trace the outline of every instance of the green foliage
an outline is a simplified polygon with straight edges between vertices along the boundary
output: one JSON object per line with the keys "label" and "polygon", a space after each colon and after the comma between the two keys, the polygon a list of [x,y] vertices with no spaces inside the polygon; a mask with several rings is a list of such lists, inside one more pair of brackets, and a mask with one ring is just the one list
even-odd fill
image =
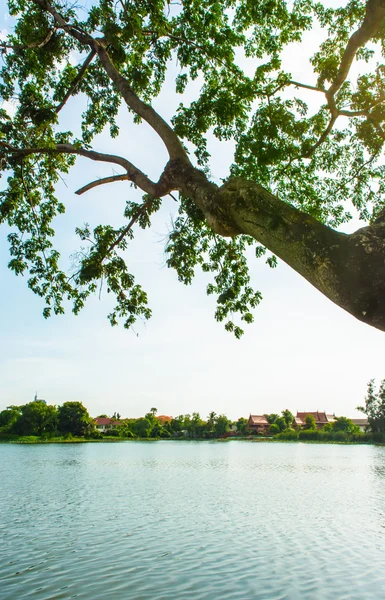
{"label": "green foliage", "polygon": [[19,415],[12,424],[11,431],[16,434],[28,436],[33,435],[40,436],[53,433],[56,431],[58,423],[58,415],[56,407],[48,405],[43,401],[37,400],[22,406]]}
{"label": "green foliage", "polygon": [[248,434],[248,419],[244,418],[245,417],[241,417],[237,420],[236,424],[237,430],[240,434],[244,435]]}
{"label": "green foliage", "polygon": [[316,422],[314,416],[309,414],[305,416],[305,426],[304,426],[306,430],[315,430],[317,426],[316,427]]}
{"label": "green foliage", "polygon": [[133,422],[131,427],[133,434],[139,437],[143,438],[150,437],[150,436],[152,429],[152,424],[148,419],[143,417],[144,418],[137,419]]}
{"label": "green foliage", "polygon": [[365,405],[357,408],[357,409],[365,414],[368,419],[370,430],[374,433],[385,433],[385,379],[380,382],[378,391],[375,390],[375,380],[373,379],[369,381],[367,389],[367,394],[365,398]]}
{"label": "green foliage", "polygon": [[21,414],[21,407],[9,406],[4,410],[0,412],[0,427],[2,431],[11,431],[14,424]]}
{"label": "green foliage", "polygon": [[307,428],[309,429],[304,429],[299,431],[298,436],[299,440],[310,440],[314,441],[316,440],[320,440],[320,439],[322,435],[320,431],[314,428]]}
{"label": "green foliage", "polygon": [[[175,5],[164,0],[115,3],[105,0],[97,0],[85,8],[64,2],[54,6],[75,31],[98,36],[115,66],[138,97],[149,104],[161,92],[172,64],[179,64],[174,89],[182,98],[172,123],[181,140],[194,151],[197,163],[208,172],[210,159],[206,135],[211,133],[220,141],[233,141],[235,148],[229,176],[240,176],[256,181],[276,195],[324,223],[335,226],[350,220],[352,207],[364,221],[373,220],[385,203],[385,169],[382,158],[385,116],[384,99],[385,73],[381,64],[343,84],[334,98],[336,110],[349,110],[354,114],[334,127],[322,144],[318,144],[331,116],[324,95],[318,91],[311,92],[320,100],[318,110],[310,110],[290,72],[283,69],[282,58],[293,43],[302,43],[304,33],[321,25],[324,40],[310,60],[314,72],[303,85],[316,82],[319,90],[326,90],[335,78],[350,35],[357,29],[365,16],[365,2],[352,0],[342,7],[326,7],[311,0],[245,2],[241,0],[191,0]],[[128,201],[119,227],[101,223],[92,229],[87,224],[76,229],[82,247],[73,254],[73,269],[67,275],[54,242],[54,222],[66,209],[55,193],[60,178],[70,172],[77,156],[55,151],[56,144],[69,144],[87,150],[97,135],[106,130],[113,139],[119,134],[118,113],[124,99],[96,56],[82,72],[83,64],[91,48],[71,35],[70,27],[54,28],[53,16],[31,1],[9,0],[9,10],[12,27],[2,51],[3,66],[0,70],[0,96],[5,102],[16,99],[13,117],[0,108],[1,169],[7,171],[7,188],[0,192],[0,222],[9,225],[10,268],[17,275],[28,275],[28,287],[45,300],[44,317],[62,313],[68,300],[78,314],[88,297],[102,288],[115,297],[115,305],[108,318],[113,326],[122,320],[125,328],[151,316],[146,293],[130,271],[123,256],[134,235],[133,220],[138,228],[147,229],[162,200],[144,195],[142,204]],[[197,207],[187,197],[180,196],[179,211],[167,244],[167,265],[176,270],[179,280],[189,285],[197,268],[213,275],[206,292],[217,296],[215,318],[239,339],[245,323],[253,322],[253,312],[263,296],[251,283],[248,262],[253,239],[242,235],[228,242],[213,233]],[[379,29],[368,47],[358,48],[358,66],[373,59],[375,47],[385,55],[383,29]],[[73,131],[67,131],[61,124],[61,110],[65,102],[72,105]],[[4,152],[7,144],[17,149],[34,148],[34,154],[15,155]],[[263,258],[267,249],[256,244],[254,255]],[[276,256],[265,257],[270,268],[277,265]],[[189,84],[199,79],[199,90],[192,96],[196,87]],[[141,118],[129,108],[135,123]],[[72,99],[79,94],[81,102]]]}
{"label": "green foliage", "polygon": [[292,412],[291,414],[291,411],[287,409],[286,409],[282,411],[282,416],[285,422],[285,430],[291,429],[294,420],[294,416]]}
{"label": "green foliage", "polygon": [[278,424],[276,423],[272,423],[269,428],[269,433],[273,435],[277,434],[281,432],[281,430]]}
{"label": "green foliage", "polygon": [[285,429],[276,436],[276,438],[285,441],[294,441],[298,440],[299,436],[299,432],[292,428],[288,428],[286,429]]}
{"label": "green foliage", "polygon": [[88,411],[81,402],[71,401],[73,402],[66,402],[58,408],[58,428],[61,433],[66,434],[70,434],[76,436],[83,436],[87,433],[90,433],[94,428],[92,421],[88,413]]}
{"label": "green foliage", "polygon": [[356,434],[360,432],[360,428],[356,425],[349,419],[345,417],[337,417],[334,423],[332,423],[332,431],[335,432],[340,432],[340,431],[351,434]]}

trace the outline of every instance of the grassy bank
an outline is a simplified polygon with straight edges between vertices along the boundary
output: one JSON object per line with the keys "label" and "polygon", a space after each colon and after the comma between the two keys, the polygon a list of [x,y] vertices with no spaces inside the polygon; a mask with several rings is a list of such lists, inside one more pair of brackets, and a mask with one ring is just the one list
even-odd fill
{"label": "grassy bank", "polygon": [[[333,444],[367,444],[384,445],[385,442],[381,439],[377,440],[372,438],[367,435],[346,439],[339,435],[339,439],[332,439],[326,436],[313,437],[312,439],[299,437],[288,437],[279,435],[266,437],[248,436],[240,436],[213,439],[201,438],[169,438],[162,441],[207,442],[218,442],[222,443],[234,441],[243,441],[255,443],[288,443]],[[94,443],[115,443],[124,441],[137,442],[151,442],[160,441],[162,438],[129,438],[108,436],[100,438],[91,438],[64,436],[53,437],[25,436],[19,436],[12,434],[0,434],[0,443],[27,444],[61,444]]]}

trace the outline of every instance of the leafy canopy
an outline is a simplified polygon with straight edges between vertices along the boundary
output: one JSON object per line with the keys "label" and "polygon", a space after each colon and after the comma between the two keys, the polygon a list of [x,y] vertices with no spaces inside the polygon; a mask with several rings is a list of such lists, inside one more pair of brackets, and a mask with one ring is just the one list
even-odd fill
{"label": "leafy canopy", "polygon": [[[361,0],[350,0],[345,6],[327,7],[311,0],[260,0],[187,0],[175,4],[159,0],[96,0],[88,9],[60,0],[8,0],[13,30],[2,44],[1,97],[15,108],[14,115],[0,109],[1,166],[7,176],[6,188],[0,193],[0,222],[9,224],[10,267],[17,275],[28,274],[28,287],[45,300],[44,317],[64,312],[65,301],[70,300],[76,315],[103,280],[105,289],[117,298],[109,319],[114,326],[121,317],[125,327],[151,315],[146,294],[125,261],[124,253],[134,235],[133,227],[149,228],[152,215],[161,208],[161,198],[146,193],[141,204],[128,200],[123,212],[121,228],[102,223],[93,229],[79,223],[76,230],[82,245],[70,275],[64,272],[54,240],[53,220],[66,209],[54,191],[60,177],[68,173],[79,155],[126,166],[123,158],[93,153],[94,137],[107,129],[113,139],[119,135],[118,111],[123,104],[128,111],[122,117],[142,120],[136,108],[127,105],[110,72],[88,40],[93,39],[106,50],[116,70],[127,80],[134,96],[150,104],[161,91],[168,73],[175,74],[175,92],[182,99],[171,123],[199,167],[210,173],[209,135],[235,144],[233,164],[229,165],[229,175],[255,180],[280,198],[334,228],[350,220],[353,207],[365,222],[374,218],[384,204],[385,172],[381,157],[384,140],[385,101],[384,25],[380,25],[369,46],[362,43],[355,54],[362,72],[357,77],[341,79],[340,72],[350,35],[362,24],[367,6]],[[264,256],[272,268],[277,260],[251,238],[241,235],[229,241],[213,233],[200,211],[190,199],[180,195],[178,212],[167,245],[167,263],[185,284],[191,283],[197,266],[214,277],[206,292],[217,296],[216,318],[238,337],[243,333],[241,324],[253,322],[253,311],[263,296],[251,286],[247,257],[253,244],[256,258]],[[305,81],[293,81],[291,73],[283,67],[283,56],[313,28],[320,33],[320,48],[309,58],[309,71]],[[73,103],[73,131],[63,128],[62,107]],[[189,84],[197,79],[200,91],[193,97]],[[84,112],[74,98],[77,94],[86,100]],[[310,90],[317,106],[307,104]]]}

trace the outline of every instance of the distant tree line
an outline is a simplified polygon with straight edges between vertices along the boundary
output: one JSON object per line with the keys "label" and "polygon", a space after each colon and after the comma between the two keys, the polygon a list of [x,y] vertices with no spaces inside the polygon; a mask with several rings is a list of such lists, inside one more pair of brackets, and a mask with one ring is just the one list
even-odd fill
{"label": "distant tree line", "polygon": [[[171,418],[157,418],[157,408],[152,408],[142,417],[134,419],[130,418],[121,418],[120,414],[115,412],[112,416],[115,425],[102,433],[97,430],[94,419],[90,416],[86,407],[80,402],[66,402],[59,406],[50,405],[41,399],[19,406],[12,405],[0,412],[0,433],[3,437],[12,435],[21,436],[56,437],[69,436],[95,438],[109,437],[122,438],[163,438],[214,439],[234,435],[243,436],[256,435],[248,426],[248,420],[242,416],[236,421],[232,421],[224,414],[218,414],[213,411],[204,419],[196,412]],[[294,415],[286,408],[280,415],[275,413],[265,415],[269,425],[269,434],[277,439],[288,440],[341,441],[370,441],[385,442],[385,378],[376,392],[374,379],[369,382],[364,406],[356,407],[368,417],[368,431],[363,432],[349,419],[343,416],[336,418],[334,422],[326,423],[322,429],[318,429],[314,417],[310,414],[306,416],[304,428],[294,428]],[[98,417],[109,417],[105,414]]]}
{"label": "distant tree line", "polygon": [[[132,437],[145,438],[161,438],[165,439],[173,437],[183,437],[193,439],[212,439],[221,437],[228,432],[233,422],[226,415],[210,412],[206,420],[202,419],[198,411],[191,414],[182,415],[166,420],[157,418],[157,408],[152,408],[147,414],[137,419],[121,419],[119,424],[108,430],[103,434],[108,436],[128,438]],[[247,424],[247,419],[242,418],[233,423],[242,430]]]}
{"label": "distant tree line", "polygon": [[56,435],[61,436],[71,436],[81,437],[92,434],[95,430],[94,423],[87,410],[81,402],[65,402],[60,406],[56,406],[47,404],[42,400],[37,400],[20,406],[13,405],[0,412],[0,433],[5,434],[14,434],[20,436],[31,436],[48,437]]}

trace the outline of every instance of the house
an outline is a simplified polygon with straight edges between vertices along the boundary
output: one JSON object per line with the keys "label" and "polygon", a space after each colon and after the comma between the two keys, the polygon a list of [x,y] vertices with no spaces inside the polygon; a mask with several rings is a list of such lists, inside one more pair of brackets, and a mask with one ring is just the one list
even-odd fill
{"label": "house", "polygon": [[328,418],[325,412],[315,411],[317,412],[298,412],[295,418],[295,422],[296,426],[303,427],[306,423],[306,418],[309,414],[314,417],[317,429],[321,429],[323,426],[329,422]]}
{"label": "house", "polygon": [[259,433],[268,433],[270,425],[268,421],[267,420],[265,415],[252,415],[250,414],[248,422],[248,427],[252,432]]}
{"label": "house", "polygon": [[368,419],[366,418],[351,418],[352,423],[360,428],[360,431],[364,432],[367,431],[369,424]]}
{"label": "house", "polygon": [[107,417],[99,417],[94,419],[94,423],[96,428],[99,432],[104,432],[117,426],[121,424],[121,422],[111,418]]}

